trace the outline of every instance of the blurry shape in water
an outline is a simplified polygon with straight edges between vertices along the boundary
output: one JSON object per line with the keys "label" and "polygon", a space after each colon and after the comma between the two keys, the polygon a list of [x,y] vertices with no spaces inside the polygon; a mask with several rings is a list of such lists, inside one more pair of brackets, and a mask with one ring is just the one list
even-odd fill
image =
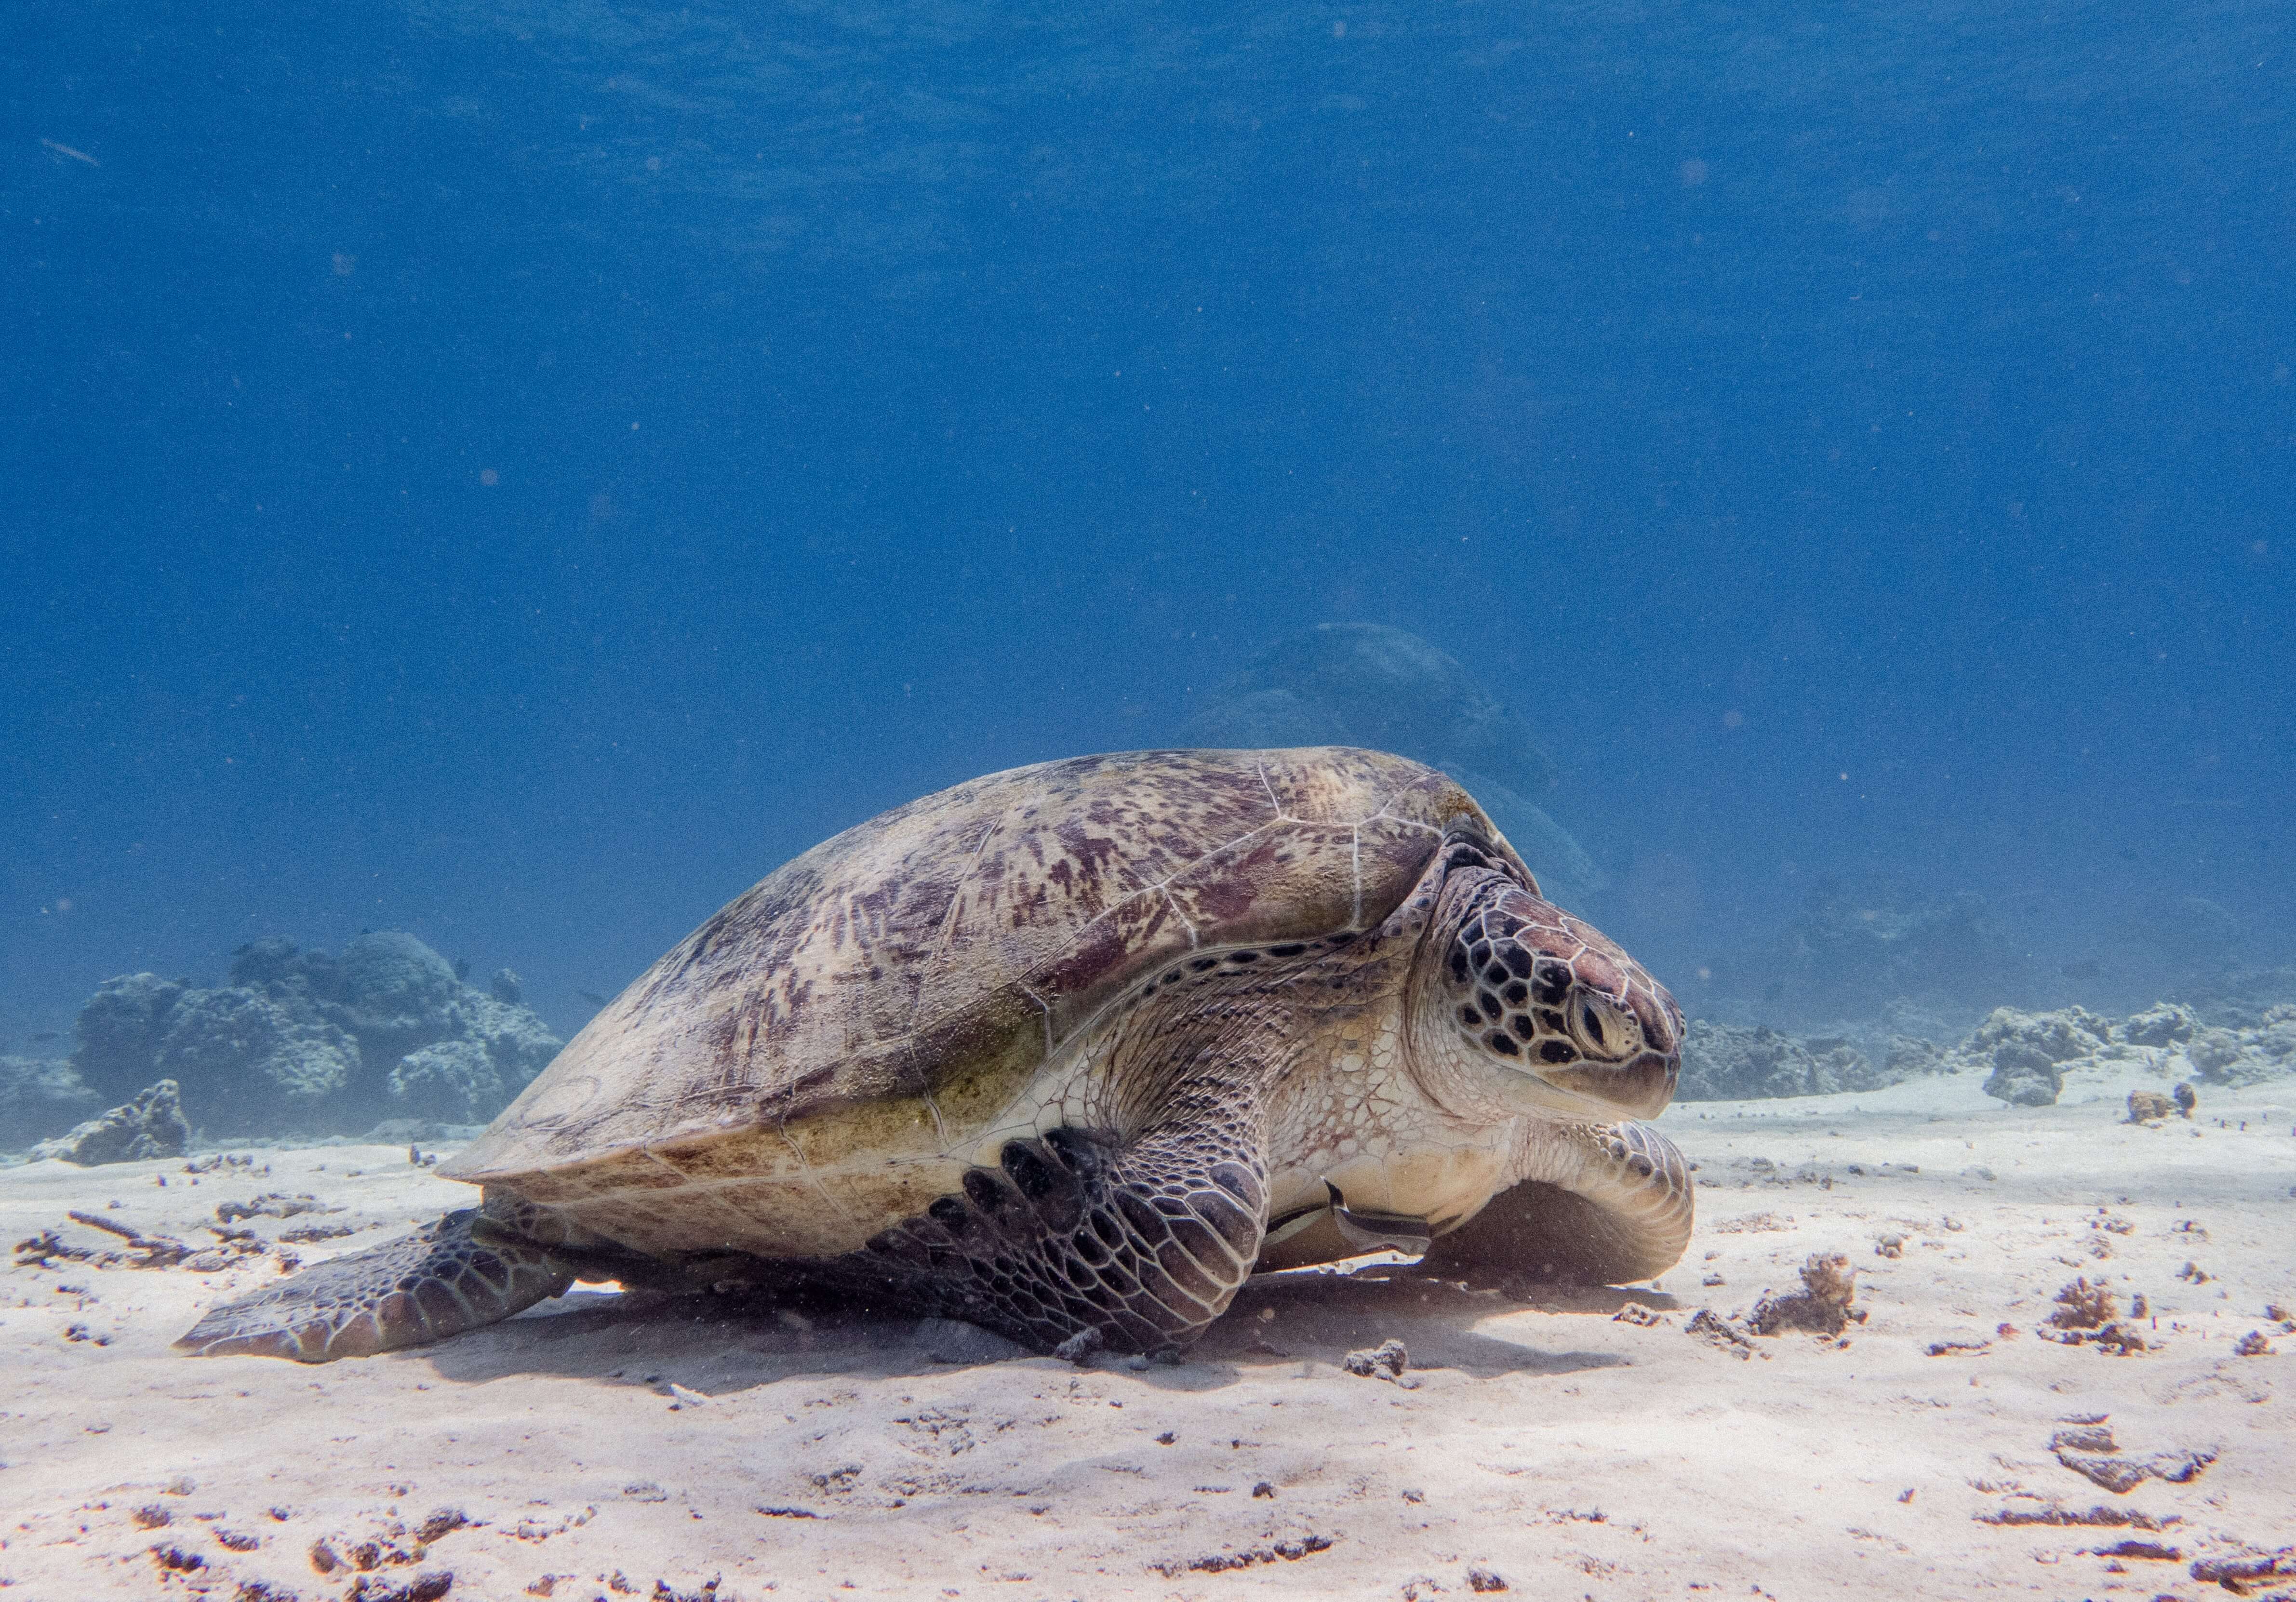
{"label": "blurry shape in water", "polygon": [[693,1288],[727,1283],[826,1290],[980,1325],[1040,1351],[1177,1352],[1222,1313],[1253,1268],[1307,1267],[1398,1245],[1463,1273],[1483,1268],[1603,1284],[1651,1277],[1677,1261],[1691,1233],[1693,1193],[1681,1154],[1640,1122],[1666,1106],[1678,1073],[1682,1017],[1670,998],[1616,945],[1550,902],[1472,798],[1443,772],[1382,752],[1322,749],[1134,752],[1081,758],[995,774],[885,813],[794,859],[717,914],[634,983],[442,1174],[485,1187],[481,1206],[212,1310],[179,1344],[191,1351],[324,1360],[416,1344],[505,1318],[586,1277]]}
{"label": "blurry shape in water", "polygon": [[98,1109],[102,1099],[80,1080],[65,1060],[0,1055],[0,1150],[15,1150],[69,1129]]}
{"label": "blurry shape in water", "polygon": [[1181,732],[1186,744],[1238,749],[1340,744],[1388,751],[1444,769],[1473,793],[1558,901],[1577,906],[1606,887],[1607,876],[1567,830],[1529,798],[1545,794],[1556,784],[1556,768],[1529,724],[1491,694],[1487,678],[1420,637],[1393,627],[1365,623],[1325,623],[1265,646],[1242,670],[1215,688]]}
{"label": "blurry shape in water", "polygon": [[1772,1006],[1792,998],[1791,1014],[1814,1021],[1869,1015],[1902,998],[1966,1006],[1974,999],[2019,994],[2030,965],[2022,953],[1997,931],[1984,899],[1971,891],[1945,896],[1884,882],[1855,883],[1828,875],[1808,894],[1802,911],[1766,947],[1718,961],[1717,966],[1742,985],[1763,974],[1762,1000]]}

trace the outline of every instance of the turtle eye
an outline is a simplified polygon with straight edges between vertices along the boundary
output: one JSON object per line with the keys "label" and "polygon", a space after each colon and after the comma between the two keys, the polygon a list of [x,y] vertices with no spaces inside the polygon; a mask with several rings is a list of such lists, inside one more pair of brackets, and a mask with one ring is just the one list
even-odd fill
{"label": "turtle eye", "polygon": [[1590,1057],[1610,1061],[1622,1060],[1633,1050],[1638,1032],[1631,1020],[1604,997],[1583,991],[1569,1010],[1570,1031],[1581,1050]]}

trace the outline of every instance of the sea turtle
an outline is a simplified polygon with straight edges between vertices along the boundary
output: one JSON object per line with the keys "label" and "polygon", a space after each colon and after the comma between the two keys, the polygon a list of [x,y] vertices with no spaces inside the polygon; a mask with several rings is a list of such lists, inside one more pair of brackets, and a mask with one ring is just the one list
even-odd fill
{"label": "sea turtle", "polygon": [[390,1245],[336,1259],[207,1314],[179,1347],[318,1361],[416,1344],[506,1318],[586,1278],[684,1286],[806,1281],[908,1311],[970,1320],[1040,1350],[1177,1352],[1219,1315],[1249,1274],[1397,1246],[1462,1269],[1481,1263],[1601,1284],[1655,1276],[1681,1255],[1693,1207],[1685,1162],[1669,1140],[1628,1118],[1660,1111],[1677,1083],[1683,1023],[1670,997],[1607,938],[1541,898],[1532,875],[1464,790],[1438,769],[1369,750],[1161,751],[1078,758],[997,773],[914,801],[839,834],[776,870],[678,944],[603,1010],[443,1174],[484,1187],[482,1202]]}

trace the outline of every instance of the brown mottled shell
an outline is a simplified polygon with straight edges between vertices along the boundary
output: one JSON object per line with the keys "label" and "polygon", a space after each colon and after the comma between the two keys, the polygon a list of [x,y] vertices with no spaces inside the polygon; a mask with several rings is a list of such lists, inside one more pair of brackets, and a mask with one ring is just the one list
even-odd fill
{"label": "brown mottled shell", "polygon": [[1448,829],[1465,828],[1521,867],[1473,800],[1443,772],[1392,755],[1346,747],[1260,751],[1160,751],[1078,758],[988,775],[882,814],[794,858],[707,921],[607,1006],[446,1172],[478,1182],[560,1172],[621,1153],[710,1144],[712,1138],[782,1129],[875,1102],[982,1108],[1007,1093],[1120,990],[1193,948],[1302,940],[1375,925],[1409,894]]}

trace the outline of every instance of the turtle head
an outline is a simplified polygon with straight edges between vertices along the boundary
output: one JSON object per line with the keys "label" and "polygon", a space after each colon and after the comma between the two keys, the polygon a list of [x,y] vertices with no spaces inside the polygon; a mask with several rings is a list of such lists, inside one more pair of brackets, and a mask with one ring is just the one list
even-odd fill
{"label": "turtle head", "polygon": [[1470,869],[1447,887],[1424,951],[1435,968],[1424,977],[1423,1019],[1445,1066],[1496,1091],[1508,1111],[1577,1118],[1645,1117],[1662,1110],[1673,1095],[1679,1072],[1684,1022],[1672,997],[1614,942],[1505,874]]}

